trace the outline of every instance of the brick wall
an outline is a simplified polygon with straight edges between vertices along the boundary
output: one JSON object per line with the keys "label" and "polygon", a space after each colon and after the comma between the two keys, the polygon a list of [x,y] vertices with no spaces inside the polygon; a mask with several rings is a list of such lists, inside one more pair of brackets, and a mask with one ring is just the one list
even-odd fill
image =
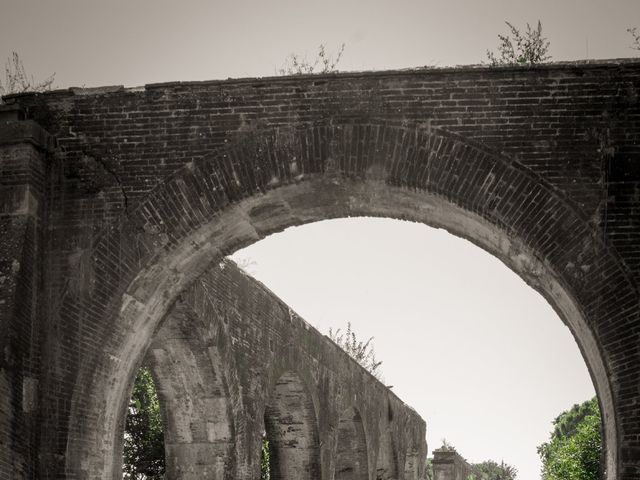
{"label": "brick wall", "polygon": [[[44,340],[31,339],[20,349],[24,364],[43,362],[38,381],[40,474],[45,478],[82,476],[83,468],[109,476],[112,466],[86,463],[86,457],[111,442],[126,384],[124,379],[142,358],[157,324],[179,293],[223,255],[287,226],[341,216],[374,215],[408,219],[446,228],[473,241],[503,260],[552,303],[574,334],[590,370],[603,408],[610,478],[634,479],[640,472],[640,424],[637,413],[640,370],[638,292],[640,261],[638,138],[640,64],[633,62],[551,64],[537,68],[469,68],[149,85],[139,89],[110,88],[65,90],[42,95],[22,95],[6,99],[58,139],[59,145],[48,160],[44,181],[46,220],[44,230],[45,260],[37,265],[44,293],[10,315],[9,323],[31,311],[47,312],[36,320]],[[86,425],[102,425],[99,429],[71,428],[74,418],[87,418]],[[15,131],[2,127],[1,140],[16,138]]]}
{"label": "brick wall", "polygon": [[[165,435],[169,476],[183,479],[228,478],[252,480],[259,477],[262,434],[265,430],[271,446],[272,479],[368,479],[380,462],[379,455],[392,456],[402,472],[414,449],[420,454],[422,464],[409,467],[415,478],[422,478],[427,449],[425,422],[389,390],[333,343],[300,318],[266,288],[237,269],[233,263],[226,262],[206,273],[178,301],[154,337],[146,360],[156,379],[166,425]],[[392,451],[384,450],[392,441],[396,448]],[[399,478],[397,469],[392,476],[379,478]]]}
{"label": "brick wall", "polygon": [[41,267],[44,261],[42,228],[46,213],[45,202],[45,180],[47,168],[47,152],[51,146],[49,137],[34,122],[16,121],[15,109],[0,107],[0,333],[0,399],[0,478],[28,477],[33,474],[36,447],[39,370],[42,316],[42,288]]}

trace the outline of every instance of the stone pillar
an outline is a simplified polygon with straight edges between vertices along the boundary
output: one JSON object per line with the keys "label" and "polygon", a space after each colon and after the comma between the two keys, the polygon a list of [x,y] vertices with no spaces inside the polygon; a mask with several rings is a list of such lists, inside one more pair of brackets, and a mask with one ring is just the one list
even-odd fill
{"label": "stone pillar", "polygon": [[37,412],[39,356],[39,299],[43,264],[41,239],[44,209],[47,154],[53,148],[53,139],[35,122],[23,120],[22,112],[16,106],[0,104],[0,475],[0,479],[34,478],[35,425]]}
{"label": "stone pillar", "polygon": [[454,449],[438,449],[433,452],[434,454],[432,463],[433,467],[433,476],[434,480],[467,480],[472,473],[471,467],[462,456],[460,456]]}

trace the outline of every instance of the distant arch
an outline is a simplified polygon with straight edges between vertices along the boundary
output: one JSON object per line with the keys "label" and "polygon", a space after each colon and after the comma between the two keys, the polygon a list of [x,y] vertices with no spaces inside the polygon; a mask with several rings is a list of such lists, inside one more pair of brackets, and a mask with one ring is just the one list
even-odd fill
{"label": "distant arch", "polygon": [[270,445],[270,471],[272,480],[316,480],[321,478],[320,445],[316,414],[310,394],[298,375],[293,372],[285,372],[279,377],[267,402],[264,415],[266,435]]}
{"label": "distant arch", "polygon": [[336,447],[335,468],[334,480],[368,480],[369,476],[368,467],[368,458],[367,441],[361,416],[359,412],[356,408],[348,408],[341,416],[338,423]]}
{"label": "distant arch", "polygon": [[157,380],[157,390],[163,413],[167,478],[220,480],[234,477],[236,460],[234,426],[230,395],[218,355],[212,355],[211,350],[217,348],[206,343],[205,336],[197,318],[184,303],[178,301],[153,339],[144,362],[149,366]]}

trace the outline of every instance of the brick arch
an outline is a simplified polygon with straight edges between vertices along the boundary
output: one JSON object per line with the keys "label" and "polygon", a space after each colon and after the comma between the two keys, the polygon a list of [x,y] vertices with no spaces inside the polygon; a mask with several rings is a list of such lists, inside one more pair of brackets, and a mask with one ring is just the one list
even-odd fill
{"label": "brick arch", "polygon": [[221,355],[215,339],[209,339],[196,316],[184,302],[177,302],[154,336],[144,361],[150,368],[155,378],[163,416],[167,474],[168,478],[220,480],[226,478],[235,478],[236,449],[233,401],[224,372],[230,367],[222,365]]}
{"label": "brick arch", "polygon": [[368,480],[369,476],[368,467],[368,446],[362,418],[358,409],[352,407],[343,412],[339,419],[337,431],[335,465],[333,478],[336,480]]}
{"label": "brick arch", "polygon": [[313,480],[321,478],[320,449],[320,444],[316,414],[312,399],[306,387],[297,374],[293,372],[284,372],[275,383],[272,394],[267,402],[264,416],[266,433],[270,446],[270,478],[277,480],[297,479],[304,480]]}
{"label": "brick arch", "polygon": [[[572,331],[589,367],[603,409],[609,478],[618,478],[618,467],[633,469],[634,433],[622,428],[633,412],[634,397],[623,394],[635,388],[634,377],[624,367],[638,362],[634,345],[639,341],[637,332],[638,294],[622,262],[592,224],[559,192],[518,163],[449,133],[375,121],[365,124],[314,125],[303,128],[245,134],[227,147],[184,167],[155,189],[129,216],[100,234],[87,261],[93,272],[94,283],[80,295],[67,290],[60,312],[63,323],[79,326],[75,343],[84,345],[82,372],[61,379],[75,387],[70,409],[53,418],[53,431],[63,429],[68,441],[52,448],[67,453],[65,469],[107,479],[113,476],[109,453],[127,385],[121,372],[130,372],[146,350],[151,334],[176,295],[221,256],[289,226],[331,218],[362,215],[407,219],[450,230],[494,254],[546,297]],[[96,451],[105,452],[99,460],[90,453]]]}

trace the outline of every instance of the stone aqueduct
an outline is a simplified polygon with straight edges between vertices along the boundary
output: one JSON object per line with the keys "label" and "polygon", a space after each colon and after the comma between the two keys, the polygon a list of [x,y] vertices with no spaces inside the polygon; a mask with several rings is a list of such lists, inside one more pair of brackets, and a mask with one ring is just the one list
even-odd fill
{"label": "stone aqueduct", "polygon": [[239,271],[232,262],[225,262],[201,276],[188,291],[182,294],[153,338],[145,360],[155,375],[160,399],[165,412],[165,444],[168,478],[193,479],[259,479],[262,434],[265,429],[271,445],[272,479],[317,479],[324,478],[368,480],[373,471],[376,478],[400,478],[401,471],[407,479],[422,479],[426,452],[424,422],[387,389],[334,344],[317,332],[262,286]]}
{"label": "stone aqueduct", "polygon": [[[596,63],[552,64],[530,69],[477,67],[147,85],[141,88],[74,89],[5,98],[0,129],[0,330],[3,334],[0,363],[0,478],[118,478],[124,412],[134,375],[144,358],[154,366],[164,401],[172,413],[166,414],[169,464],[177,473],[187,459],[198,458],[211,471],[227,470],[242,479],[256,460],[254,425],[266,411],[267,428],[276,429],[283,409],[295,405],[290,416],[306,440],[292,456],[283,450],[282,475],[299,462],[317,478],[329,479],[349,463],[348,478],[413,478],[422,474],[412,460],[424,454],[424,423],[396,398],[339,354],[268,292],[231,268],[220,268],[221,257],[288,226],[346,216],[380,216],[405,219],[447,229],[494,254],[545,297],[573,333],[591,373],[603,413],[607,478],[630,480],[640,477],[640,62],[616,61]],[[336,448],[347,437],[350,449]],[[339,452],[351,451],[347,462]]]}

